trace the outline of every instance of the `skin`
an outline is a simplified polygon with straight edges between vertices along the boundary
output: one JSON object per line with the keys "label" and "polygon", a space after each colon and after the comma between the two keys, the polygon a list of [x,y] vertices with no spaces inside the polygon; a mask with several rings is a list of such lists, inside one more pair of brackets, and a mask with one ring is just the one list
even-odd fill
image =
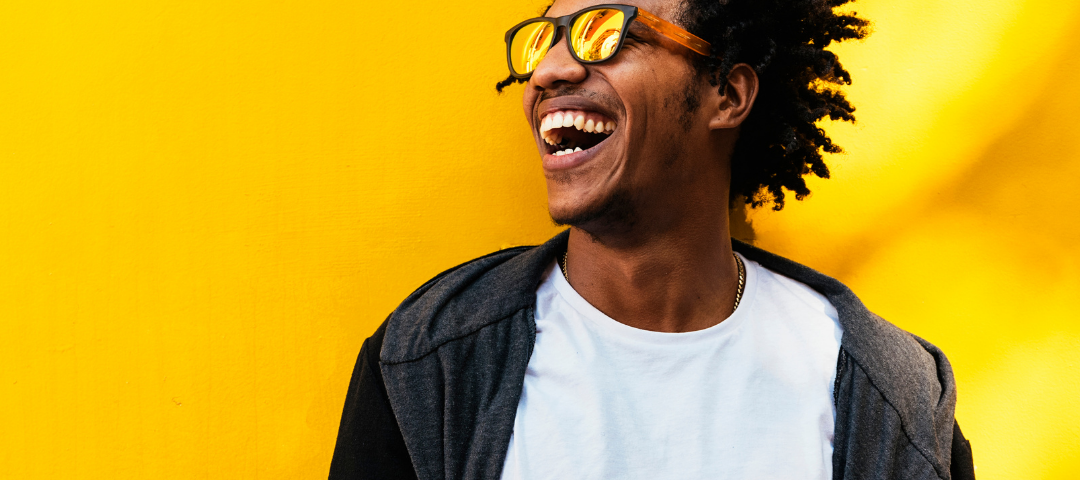
{"label": "skin", "polygon": [[[729,85],[722,93],[694,70],[690,59],[696,54],[634,21],[621,51],[613,59],[601,64],[583,65],[572,58],[563,37],[537,66],[523,94],[524,110],[542,156],[551,218],[571,226],[567,267],[570,283],[589,303],[617,321],[636,328],[662,332],[689,332],[719,324],[731,314],[738,282],[737,268],[730,246],[728,198],[731,154],[740,126],[750,112],[759,86],[753,69],[744,64],[737,65],[728,77]],[[538,131],[544,112],[565,107],[595,111],[616,120],[617,130],[601,144],[584,155],[557,157],[550,154]],[[673,22],[679,11],[679,2],[668,0],[625,1]],[[561,17],[604,1],[586,0],[557,0],[545,16]],[[699,107],[688,112],[686,97],[697,97]]]}

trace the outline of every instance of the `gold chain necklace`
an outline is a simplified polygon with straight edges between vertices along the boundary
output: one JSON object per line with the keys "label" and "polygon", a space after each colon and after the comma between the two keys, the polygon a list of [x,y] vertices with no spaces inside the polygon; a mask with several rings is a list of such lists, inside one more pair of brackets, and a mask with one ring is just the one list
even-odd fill
{"label": "gold chain necklace", "polygon": [[745,285],[746,272],[745,269],[744,264],[739,255],[732,253],[737,263],[739,280],[732,312],[734,312],[738,307],[742,297]]}
{"label": "gold chain necklace", "polygon": [[[737,264],[739,280],[734,303],[733,312],[737,309],[744,291],[746,274],[744,263],[738,255],[733,253],[735,259]],[[560,265],[563,276],[569,283],[569,278],[567,268],[568,250],[565,251]]]}

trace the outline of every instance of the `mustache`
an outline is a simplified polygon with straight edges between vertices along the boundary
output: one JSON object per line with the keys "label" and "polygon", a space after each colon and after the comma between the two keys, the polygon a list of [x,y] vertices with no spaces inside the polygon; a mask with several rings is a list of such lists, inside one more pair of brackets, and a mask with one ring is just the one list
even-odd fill
{"label": "mustache", "polygon": [[592,90],[585,88],[568,85],[563,85],[553,89],[546,89],[541,92],[536,102],[537,105],[545,100],[567,96],[577,96],[586,98],[605,107],[611,111],[615,112],[624,113],[621,103],[611,96]]}

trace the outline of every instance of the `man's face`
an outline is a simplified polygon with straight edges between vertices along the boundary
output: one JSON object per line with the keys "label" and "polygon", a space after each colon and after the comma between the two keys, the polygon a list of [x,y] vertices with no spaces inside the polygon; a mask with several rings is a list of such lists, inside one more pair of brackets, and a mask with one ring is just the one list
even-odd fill
{"label": "man's face", "polygon": [[[698,92],[702,82],[690,62],[691,52],[636,21],[631,23],[620,53],[603,64],[584,65],[574,60],[566,46],[565,31],[533,72],[523,95],[523,105],[541,155],[548,188],[550,214],[556,222],[591,229],[625,228],[643,219],[656,221],[648,212],[668,208],[682,187],[701,173],[706,155],[695,155],[708,141],[707,119],[700,113]],[[670,0],[626,1],[672,22],[679,12],[679,2]],[[594,0],[557,0],[545,16],[558,17],[604,2]],[[561,154],[569,148],[573,153]]]}

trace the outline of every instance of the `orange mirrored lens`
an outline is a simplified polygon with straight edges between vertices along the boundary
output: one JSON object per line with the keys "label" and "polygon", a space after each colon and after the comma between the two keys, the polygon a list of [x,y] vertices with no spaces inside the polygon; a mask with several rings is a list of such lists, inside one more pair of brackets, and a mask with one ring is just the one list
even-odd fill
{"label": "orange mirrored lens", "polygon": [[621,36],[625,16],[622,11],[614,9],[599,9],[586,12],[573,20],[570,37],[575,54],[581,61],[596,61],[608,59],[614,52]]}
{"label": "orange mirrored lens", "polygon": [[516,73],[522,75],[531,73],[545,56],[549,48],[554,30],[554,25],[546,21],[538,21],[521,27],[514,35],[510,46],[510,58],[512,67]]}

